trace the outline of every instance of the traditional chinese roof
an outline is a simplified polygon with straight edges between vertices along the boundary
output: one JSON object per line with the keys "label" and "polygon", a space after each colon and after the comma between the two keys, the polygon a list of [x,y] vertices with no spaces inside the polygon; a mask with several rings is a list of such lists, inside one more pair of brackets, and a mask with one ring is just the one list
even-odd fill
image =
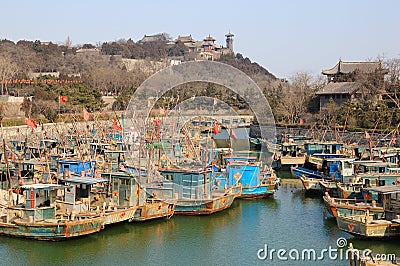
{"label": "traditional chinese roof", "polygon": [[144,35],[144,36],[139,42],[143,43],[144,42],[159,42],[159,41],[163,42],[167,41],[167,40],[164,34],[158,34],[154,35]]}
{"label": "traditional chinese roof", "polygon": [[225,37],[232,37],[235,35],[233,34],[229,32],[230,33],[225,34]]}
{"label": "traditional chinese roof", "polygon": [[178,36],[178,38],[174,41],[177,42],[188,43],[188,42],[192,43],[190,42],[194,42],[194,41],[191,35],[187,36]]}
{"label": "traditional chinese roof", "polygon": [[209,35],[208,37],[204,38],[204,41],[209,42],[213,42],[216,40],[214,38]]}
{"label": "traditional chinese roof", "polygon": [[323,70],[321,74],[328,75],[332,75],[341,73],[342,74],[347,73],[351,73],[357,70],[363,73],[371,73],[375,71],[376,70],[381,68],[381,63],[379,62],[344,62],[340,60],[339,61],[333,68],[327,70]]}
{"label": "traditional chinese roof", "polygon": [[330,82],[324,87],[319,91],[315,94],[317,95],[321,95],[340,94],[353,94],[357,91],[362,87],[363,87],[362,83],[356,82]]}

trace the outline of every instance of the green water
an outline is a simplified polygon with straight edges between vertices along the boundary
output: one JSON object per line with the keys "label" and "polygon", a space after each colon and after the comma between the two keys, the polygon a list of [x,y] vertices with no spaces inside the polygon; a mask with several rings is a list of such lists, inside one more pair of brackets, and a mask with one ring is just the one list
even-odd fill
{"label": "green water", "polygon": [[349,265],[348,261],[342,260],[306,261],[280,261],[276,258],[263,260],[258,260],[257,253],[266,243],[269,248],[289,250],[295,248],[301,250],[305,248],[319,250],[330,247],[336,248],[336,238],[344,237],[358,248],[368,248],[381,253],[397,253],[400,257],[400,244],[399,240],[382,241],[355,240],[349,235],[338,230],[335,220],[323,218],[323,205],[320,197],[307,197],[301,189],[281,186],[274,198],[259,200],[236,200],[231,208],[225,211],[208,216],[175,216],[170,219],[165,219],[143,223],[126,223],[112,226],[101,232],[78,239],[61,242],[44,242],[0,236],[0,249],[1,265],[24,265],[28,264],[43,265],[200,265]]}

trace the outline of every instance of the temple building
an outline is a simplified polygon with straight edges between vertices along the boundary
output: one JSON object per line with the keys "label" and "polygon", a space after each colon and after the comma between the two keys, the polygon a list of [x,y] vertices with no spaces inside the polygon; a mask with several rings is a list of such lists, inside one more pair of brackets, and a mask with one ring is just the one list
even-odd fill
{"label": "temple building", "polygon": [[[386,69],[382,69],[381,62],[344,62],[340,59],[336,65],[330,69],[322,71],[322,74],[327,76],[328,82],[320,91],[316,92],[320,100],[320,110],[324,109],[326,104],[332,99],[337,105],[340,105],[347,101],[354,101],[360,99],[361,96],[366,93],[379,92],[372,95],[374,100],[377,101],[382,99],[381,95],[384,91],[384,75],[388,73]],[[368,80],[373,80],[373,82],[368,82]]]}
{"label": "temple building", "polygon": [[219,46],[215,43],[216,39],[209,35],[201,41],[197,41],[193,39],[191,35],[185,36],[178,36],[178,38],[173,41],[176,45],[178,43],[182,43],[189,49],[185,56],[185,60],[218,60],[222,54],[233,53],[233,34],[229,32],[225,35],[226,39],[226,47]]}

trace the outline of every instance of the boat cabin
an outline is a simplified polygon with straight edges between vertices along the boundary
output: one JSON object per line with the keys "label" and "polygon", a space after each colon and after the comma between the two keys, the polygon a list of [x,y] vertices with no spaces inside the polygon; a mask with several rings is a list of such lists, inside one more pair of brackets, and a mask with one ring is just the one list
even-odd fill
{"label": "boat cabin", "polygon": [[122,150],[104,150],[104,164],[102,167],[105,169],[103,170],[112,171],[118,171],[121,164],[125,162],[125,157],[127,152]]}
{"label": "boat cabin", "polygon": [[370,193],[372,200],[374,200],[378,202],[382,202],[385,212],[386,220],[399,219],[397,215],[400,215],[400,185],[390,185],[386,186],[383,186],[375,187],[367,189],[368,193]]}
{"label": "boat cabin", "polygon": [[260,185],[260,169],[258,161],[257,163],[255,157],[227,157],[223,159],[225,159],[226,163],[226,172],[228,180],[228,187],[234,186],[238,183],[241,183],[244,188],[249,187],[255,187]]}
{"label": "boat cabin", "polygon": [[353,178],[354,169],[353,164],[354,159],[344,158],[327,158],[323,160],[322,165],[322,171],[324,175],[333,178],[331,179],[340,180],[344,183],[348,183],[351,178]]}
{"label": "boat cabin", "polygon": [[330,154],[336,154],[341,153],[341,148],[342,150],[343,145],[342,143],[334,142],[311,142],[309,143],[305,143],[304,146],[307,155],[318,153],[321,154],[321,153]]}
{"label": "boat cabin", "polygon": [[11,140],[9,141],[12,147],[15,151],[22,151],[24,150],[26,145],[26,141],[15,140]]}
{"label": "boat cabin", "polygon": [[179,169],[159,169],[160,172],[164,180],[160,183],[153,183],[147,184],[147,189],[148,193],[156,198],[165,199],[211,199],[211,188],[212,170],[201,170]]}
{"label": "boat cabin", "polygon": [[25,203],[22,203],[17,206],[20,211],[22,211],[21,216],[22,220],[26,222],[38,222],[43,221],[47,219],[54,219],[56,216],[56,209],[55,204],[57,199],[60,198],[60,191],[65,187],[57,184],[31,184],[22,186],[24,197],[25,195]]}
{"label": "boat cabin", "polygon": [[[100,199],[104,199],[107,195],[108,185],[108,179],[99,178],[79,177],[70,177],[72,178],[60,179],[60,182],[66,186],[64,189],[64,200],[61,204],[61,208],[63,212],[73,212],[80,213],[89,212],[92,207],[96,207],[101,205]],[[94,191],[97,196],[92,195]]]}
{"label": "boat cabin", "polygon": [[60,160],[58,161],[59,169],[59,173],[64,175],[66,176],[70,175],[70,174],[79,176],[82,175],[88,176],[92,177],[94,175],[95,165],[95,161],[93,160],[87,161],[83,161],[75,159],[68,159],[64,160]]}
{"label": "boat cabin", "polygon": [[286,143],[282,143],[280,146],[281,155],[285,157],[286,156],[295,157],[299,156],[303,156],[304,150],[303,145],[298,144],[293,142],[284,142]]}
{"label": "boat cabin", "polygon": [[392,163],[388,162],[378,161],[355,161],[355,174],[359,177],[363,179],[363,183],[367,186],[382,186],[396,184],[400,179],[400,173],[397,168],[397,164]]}
{"label": "boat cabin", "polygon": [[104,179],[109,180],[110,184],[110,192],[114,199],[114,204],[120,206],[143,206],[145,203],[147,198],[145,184],[141,183],[139,184],[137,178],[133,174],[125,172],[110,172],[108,173],[102,173],[100,178]]}
{"label": "boat cabin", "polygon": [[50,176],[51,178],[50,170],[48,166],[47,162],[35,160],[26,160],[19,163],[18,162],[17,167],[20,167],[21,180],[19,181],[23,184],[29,184],[41,182],[42,183],[46,183],[52,180],[49,180]]}

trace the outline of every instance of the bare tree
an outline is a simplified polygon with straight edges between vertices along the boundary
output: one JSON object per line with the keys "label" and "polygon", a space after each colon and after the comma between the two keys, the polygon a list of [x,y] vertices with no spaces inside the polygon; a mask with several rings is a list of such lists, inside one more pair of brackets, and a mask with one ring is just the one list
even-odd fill
{"label": "bare tree", "polygon": [[383,61],[383,64],[384,68],[388,70],[388,72],[385,78],[386,78],[386,82],[387,82],[389,86],[399,86],[400,84],[400,58],[393,58],[391,59],[390,59]]}
{"label": "bare tree", "polygon": [[6,94],[7,92],[7,85],[6,80],[11,79],[13,78],[18,71],[18,69],[17,65],[13,62],[11,58],[7,56],[1,55],[0,58],[0,72],[1,90],[1,94]]}

